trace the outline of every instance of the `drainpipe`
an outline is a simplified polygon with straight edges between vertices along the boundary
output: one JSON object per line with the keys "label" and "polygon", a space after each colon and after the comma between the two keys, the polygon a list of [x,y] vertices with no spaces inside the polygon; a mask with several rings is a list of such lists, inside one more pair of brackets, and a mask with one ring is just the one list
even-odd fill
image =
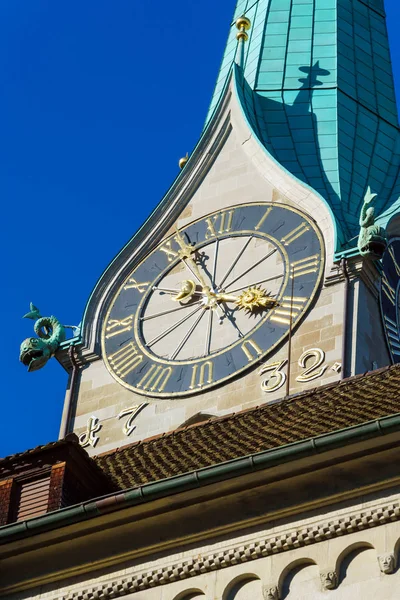
{"label": "drainpipe", "polygon": [[70,384],[68,393],[65,401],[61,424],[59,435],[59,439],[63,438],[69,433],[68,429],[74,400],[79,368],[77,361],[77,354],[75,346],[71,343],[68,353],[70,361],[72,365],[72,370],[70,378]]}
{"label": "drainpipe", "polygon": [[345,379],[347,375],[346,367],[347,365],[347,329],[348,315],[349,293],[349,275],[347,267],[347,262],[346,258],[342,258],[341,263],[341,267],[343,275],[345,280],[344,293],[343,320],[343,331],[342,354],[341,362],[342,364],[341,375],[341,379]]}

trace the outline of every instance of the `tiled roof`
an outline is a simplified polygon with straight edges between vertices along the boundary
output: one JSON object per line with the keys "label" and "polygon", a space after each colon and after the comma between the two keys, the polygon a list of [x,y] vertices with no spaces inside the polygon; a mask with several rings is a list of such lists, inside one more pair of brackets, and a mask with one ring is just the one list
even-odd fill
{"label": "tiled roof", "polygon": [[342,429],[400,412],[400,364],[355,377],[299,394],[277,403],[272,403],[181,429],[118,449],[95,457],[95,461],[120,489],[124,489],[206,467],[258,452]]}

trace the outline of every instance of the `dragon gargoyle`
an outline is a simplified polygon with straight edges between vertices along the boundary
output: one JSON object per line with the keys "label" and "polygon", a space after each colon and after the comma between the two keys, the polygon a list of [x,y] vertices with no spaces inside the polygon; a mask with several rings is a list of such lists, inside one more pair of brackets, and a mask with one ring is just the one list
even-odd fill
{"label": "dragon gargoyle", "polygon": [[371,188],[369,186],[364,199],[364,203],[361,211],[360,220],[360,233],[358,239],[358,248],[361,256],[370,258],[372,260],[377,260],[381,259],[386,248],[387,244],[387,239],[385,229],[380,226],[375,224],[375,207],[369,206],[372,201],[377,195],[371,192]]}
{"label": "dragon gargoyle", "polygon": [[36,321],[34,325],[34,331],[40,337],[36,338],[32,337],[24,340],[21,345],[20,350],[20,360],[24,365],[28,367],[28,371],[35,371],[45,366],[49,359],[52,358],[62,342],[66,340],[66,334],[64,326],[54,316],[46,317],[41,316],[38,309],[31,303],[30,310],[23,318],[28,318]]}

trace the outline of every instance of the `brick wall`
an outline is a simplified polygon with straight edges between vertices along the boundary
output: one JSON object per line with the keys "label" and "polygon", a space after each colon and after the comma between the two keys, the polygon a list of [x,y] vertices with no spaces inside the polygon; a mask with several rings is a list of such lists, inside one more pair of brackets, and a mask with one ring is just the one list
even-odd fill
{"label": "brick wall", "polygon": [[49,497],[48,503],[47,512],[57,510],[61,507],[63,490],[65,473],[66,463],[65,462],[54,465],[51,470],[50,486]]}
{"label": "brick wall", "polygon": [[13,483],[13,478],[1,481],[0,482],[0,526],[7,524],[9,521],[11,498]]}

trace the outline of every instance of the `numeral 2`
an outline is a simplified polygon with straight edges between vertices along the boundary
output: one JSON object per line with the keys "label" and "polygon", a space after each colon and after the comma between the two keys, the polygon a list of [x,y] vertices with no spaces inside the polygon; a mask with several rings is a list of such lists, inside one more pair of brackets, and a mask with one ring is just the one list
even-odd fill
{"label": "numeral 2", "polygon": [[[301,368],[305,369],[304,373],[303,373],[296,378],[296,382],[306,382],[311,381],[323,375],[328,365],[321,366],[325,359],[325,355],[324,351],[318,348],[306,350],[300,357],[298,363]],[[306,367],[306,364],[309,358],[315,358],[314,362],[310,366]]]}

